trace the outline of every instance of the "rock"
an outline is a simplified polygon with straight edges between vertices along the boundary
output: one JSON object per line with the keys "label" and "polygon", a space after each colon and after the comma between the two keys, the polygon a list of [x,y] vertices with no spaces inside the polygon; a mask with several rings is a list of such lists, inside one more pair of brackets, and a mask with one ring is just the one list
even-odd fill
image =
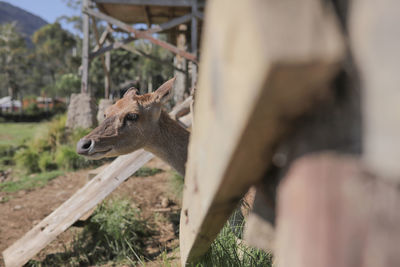
{"label": "rock", "polygon": [[20,205],[16,205],[16,207],[15,205],[13,209],[16,210],[21,210],[22,208],[22,206]]}
{"label": "rock", "polygon": [[88,94],[83,93],[79,94],[72,94],[71,96],[70,103],[68,109],[66,127],[71,129],[80,128],[92,128],[97,124],[96,117],[97,108],[94,100]]}
{"label": "rock", "polygon": [[162,197],[161,200],[161,207],[166,208],[169,206],[169,199],[165,197]]}
{"label": "rock", "polygon": [[99,103],[97,115],[97,120],[99,124],[104,120],[104,114],[107,108],[113,104],[113,100],[109,99],[101,99]]}

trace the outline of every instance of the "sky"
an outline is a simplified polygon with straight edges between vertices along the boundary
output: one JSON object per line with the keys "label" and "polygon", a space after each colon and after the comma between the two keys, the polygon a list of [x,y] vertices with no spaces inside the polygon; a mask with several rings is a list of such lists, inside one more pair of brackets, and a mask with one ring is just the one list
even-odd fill
{"label": "sky", "polygon": [[[64,1],[60,0],[1,0],[7,2],[13,5],[21,8],[35,15],[39,16],[45,20],[50,23],[54,23],[58,17],[65,15],[69,16],[74,15],[79,15],[81,10],[74,10],[68,7]],[[63,28],[68,29],[66,30],[74,31],[71,25],[62,24]]]}

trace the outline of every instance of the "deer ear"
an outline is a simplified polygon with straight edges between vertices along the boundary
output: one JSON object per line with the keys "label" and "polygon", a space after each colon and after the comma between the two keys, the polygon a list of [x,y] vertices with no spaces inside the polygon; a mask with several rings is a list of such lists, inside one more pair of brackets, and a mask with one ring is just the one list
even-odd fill
{"label": "deer ear", "polygon": [[176,79],[176,77],[175,77],[162,84],[154,93],[155,97],[155,101],[158,102],[164,103],[168,101],[169,100],[171,96],[171,92],[173,87],[173,85]]}
{"label": "deer ear", "polygon": [[124,93],[123,97],[125,97],[129,95],[133,95],[134,96],[138,94],[138,89],[135,88],[135,87],[131,87]]}

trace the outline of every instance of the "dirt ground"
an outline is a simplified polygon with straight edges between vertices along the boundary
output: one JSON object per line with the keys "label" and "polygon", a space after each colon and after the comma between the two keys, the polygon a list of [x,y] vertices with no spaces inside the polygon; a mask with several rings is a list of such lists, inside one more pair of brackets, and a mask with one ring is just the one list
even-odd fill
{"label": "dirt ground", "polygon": [[[146,251],[155,259],[162,249],[170,251],[178,247],[178,241],[177,232],[180,208],[179,200],[171,193],[169,179],[171,175],[171,168],[159,159],[153,159],[146,166],[152,168],[159,168],[165,171],[153,176],[145,177],[131,177],[112,193],[109,197],[122,197],[131,199],[134,206],[140,208],[143,218],[156,229],[156,234],[146,244]],[[4,250],[42,220],[86,183],[88,170],[82,170],[75,172],[68,173],[49,182],[45,187],[11,193],[0,192],[0,199],[5,197],[10,200],[0,204],[0,251]],[[64,251],[64,247],[68,245],[82,228],[72,227],[62,234],[37,255],[35,259],[43,259],[46,255]],[[160,266],[160,262],[146,262],[146,266]],[[179,264],[179,258],[172,262],[174,266]],[[2,255],[0,255],[0,266],[4,265]]]}

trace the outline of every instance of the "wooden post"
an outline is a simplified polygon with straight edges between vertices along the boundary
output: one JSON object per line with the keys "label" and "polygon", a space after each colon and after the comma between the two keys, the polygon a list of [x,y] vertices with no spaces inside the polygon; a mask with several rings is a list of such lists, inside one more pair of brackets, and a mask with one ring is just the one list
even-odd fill
{"label": "wooden post", "polygon": [[[198,24],[197,17],[193,15],[192,17],[191,24],[191,52],[198,57]],[[193,89],[196,85],[197,79],[197,65],[193,63],[192,62],[191,71],[191,86]],[[192,14],[196,14],[198,10],[198,5],[197,0],[192,0]]]}
{"label": "wooden post", "polygon": [[[109,99],[110,98],[111,80],[111,73],[110,75],[111,67],[111,52],[109,51],[105,53],[105,99]],[[110,43],[107,39],[106,44],[106,45],[110,45]]]}
{"label": "wooden post", "polygon": [[[174,66],[185,71],[186,72],[174,71],[174,76],[176,77],[175,86],[173,94],[173,99],[175,103],[181,102],[184,98],[184,94],[186,90],[187,86],[187,77],[186,73],[187,67],[187,60],[183,57],[177,54],[174,58]],[[177,42],[177,48],[186,52],[187,48],[187,42],[186,37],[187,29],[187,25],[181,24],[178,29],[179,29],[176,42]]]}
{"label": "wooden post", "polygon": [[312,106],[314,102],[310,101],[320,95],[326,95],[332,79],[337,73],[344,54],[343,41],[333,10],[316,0],[299,1],[285,0],[278,3],[258,0],[238,1],[233,6],[230,0],[215,0],[208,2],[206,8],[207,20],[205,21],[198,89],[196,96],[195,117],[196,126],[192,133],[190,142],[180,227],[180,248],[182,265],[194,260],[205,252],[241,198],[251,185],[259,181],[268,167],[276,144],[291,126],[291,120],[302,114]]}
{"label": "wooden post", "polygon": [[[83,29],[82,58],[82,72],[81,89],[81,93],[90,93],[88,92],[88,88],[89,62],[89,33],[90,35],[89,29],[90,25],[89,24],[89,15],[85,13],[83,13]],[[83,4],[82,9],[89,8],[90,0],[83,0]]]}
{"label": "wooden post", "polygon": [[276,245],[277,249],[275,255],[278,267],[333,267],[337,266],[346,267],[371,267],[376,266],[385,267],[400,266],[400,216],[398,209],[400,202],[400,196],[397,185],[389,183],[380,177],[373,174],[357,157],[347,156],[331,153],[320,153],[300,158],[293,164],[279,189],[278,200],[277,236]]}
{"label": "wooden post", "polygon": [[364,133],[364,143],[365,153],[364,158],[369,165],[378,174],[388,180],[398,182],[400,181],[400,166],[399,162],[400,156],[400,92],[399,88],[400,80],[399,70],[400,66],[400,26],[400,17],[396,11],[400,9],[400,2],[396,0],[386,0],[378,1],[368,0],[366,1],[353,1],[349,23],[349,29],[352,49],[359,69],[361,82],[363,89]]}

